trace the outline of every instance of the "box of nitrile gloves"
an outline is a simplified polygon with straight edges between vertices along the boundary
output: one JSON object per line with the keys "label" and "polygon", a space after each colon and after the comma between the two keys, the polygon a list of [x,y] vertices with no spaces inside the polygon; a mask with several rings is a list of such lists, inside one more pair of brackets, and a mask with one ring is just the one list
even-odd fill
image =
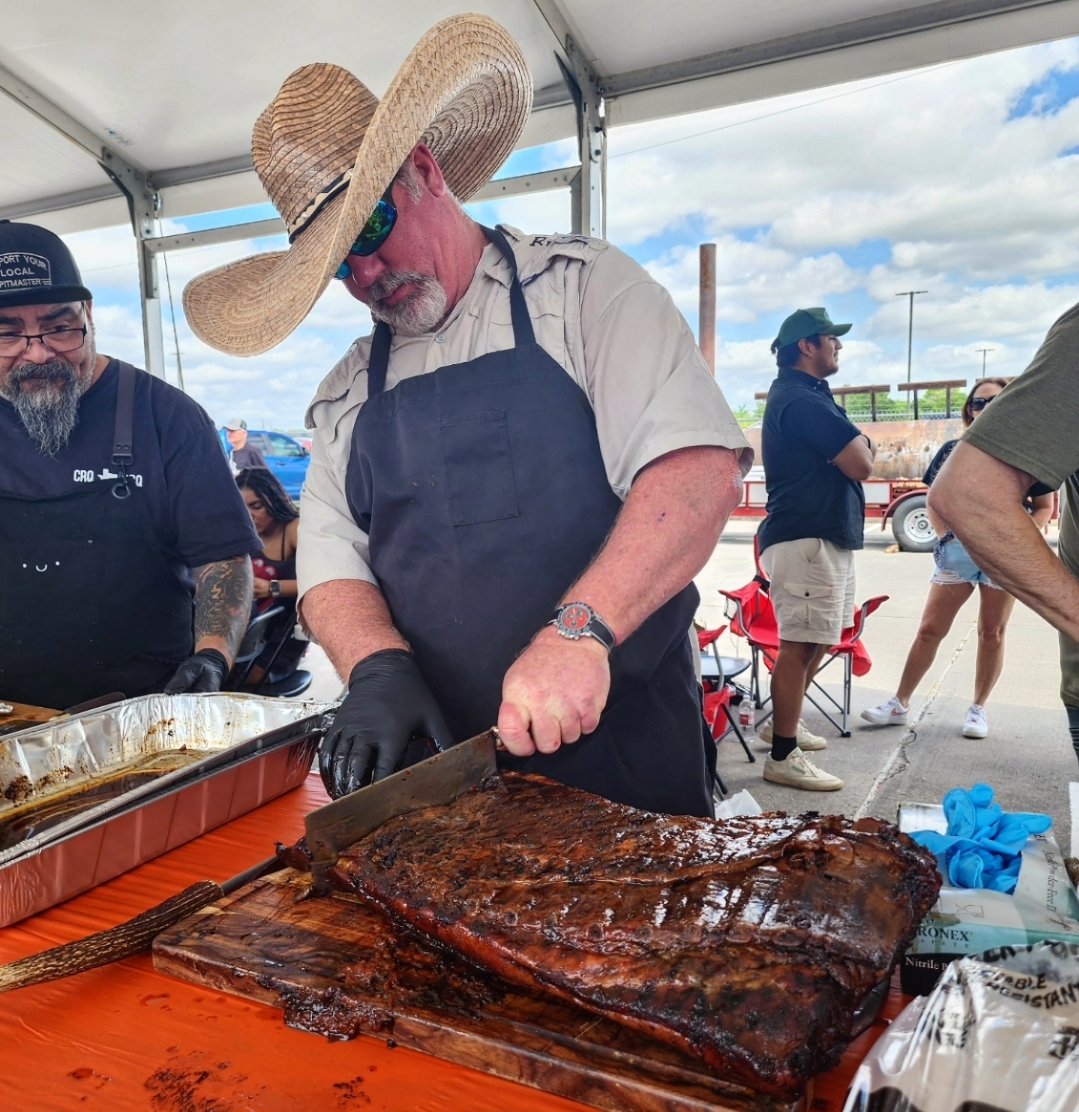
{"label": "box of nitrile gloves", "polygon": [[[984,889],[942,887],[936,903],[920,924],[917,935],[901,961],[901,989],[908,994],[927,995],[951,960],[999,947],[1023,946],[1047,939],[1079,944],[1079,898],[1066,873],[1062,854],[1050,830],[1042,835],[1031,835],[1022,852],[1022,862],[1015,891],[1010,894]],[[906,834],[924,829],[945,833],[948,825],[941,805],[904,804],[899,807],[898,825]]]}

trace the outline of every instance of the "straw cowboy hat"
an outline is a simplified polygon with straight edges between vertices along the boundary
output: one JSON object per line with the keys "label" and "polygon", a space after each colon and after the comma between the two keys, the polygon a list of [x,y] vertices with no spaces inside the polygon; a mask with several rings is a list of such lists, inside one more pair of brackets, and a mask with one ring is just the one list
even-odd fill
{"label": "straw cowboy hat", "polygon": [[189,282],[182,297],[188,322],[201,339],[227,354],[256,355],[285,339],[305,319],[413,146],[423,141],[433,152],[453,193],[465,201],[488,181],[515,146],[531,108],[532,83],[521,49],[501,26],[485,16],[470,14],[447,18],[427,32],[406,59],[380,101],[347,70],[329,63],[308,64],[292,73],[255,123],[252,139],[253,166],[289,231],[289,249],[246,258],[205,273]]}

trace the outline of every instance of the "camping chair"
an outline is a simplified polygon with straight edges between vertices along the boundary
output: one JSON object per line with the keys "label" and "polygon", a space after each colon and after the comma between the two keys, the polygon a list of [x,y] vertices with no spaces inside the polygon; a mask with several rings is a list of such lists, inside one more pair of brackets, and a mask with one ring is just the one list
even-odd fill
{"label": "camping chair", "polygon": [[890,596],[883,595],[872,597],[864,601],[854,614],[851,626],[844,630],[838,643],[829,649],[817,671],[816,677],[836,660],[841,660],[843,676],[841,702],[837,700],[814,680],[814,685],[839,713],[841,724],[814,701],[815,706],[840,732],[842,737],[849,737],[848,720],[851,708],[852,676],[862,676],[868,673],[873,664],[862,638],[867,620]]}
{"label": "camping chair", "polygon": [[731,709],[732,686],[724,682],[717,690],[705,693],[703,697],[703,705],[705,721],[714,740],[718,743],[733,729],[750,763],[755,763],[755,757],[750,749]]}
{"label": "camping chair", "polygon": [[748,747],[745,739],[730,708],[735,686],[729,681],[751,666],[751,662],[742,658],[720,656],[717,642],[720,635],[728,628],[725,624],[714,629],[695,628],[700,652],[705,719],[712,736],[717,743],[733,728],[750,762],[755,762],[755,757]]}
{"label": "camping chair", "polygon": [[[876,596],[865,601],[854,613],[851,625],[844,630],[838,643],[829,649],[815,675],[806,698],[836,729],[842,737],[849,737],[848,719],[850,714],[853,675],[865,675],[871,667],[871,660],[862,639],[867,619],[890,596]],[[726,597],[732,632],[745,638],[750,646],[752,663],[750,693],[757,708],[765,708],[772,699],[763,697],[762,668],[771,672],[778,654],[779,634],[766,580],[760,573],[746,586],[736,591],[720,591]],[[836,660],[843,661],[843,683],[841,699],[837,701],[818,681],[821,672]],[[829,706],[839,713],[839,721],[833,714]]]}

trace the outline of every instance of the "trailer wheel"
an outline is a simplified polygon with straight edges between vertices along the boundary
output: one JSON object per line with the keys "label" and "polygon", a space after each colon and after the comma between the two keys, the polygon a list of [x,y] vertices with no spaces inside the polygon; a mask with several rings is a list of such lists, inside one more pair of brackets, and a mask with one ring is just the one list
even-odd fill
{"label": "trailer wheel", "polygon": [[902,551],[919,552],[927,552],[933,550],[937,537],[929,519],[925,495],[918,495],[907,500],[898,507],[892,518],[892,532]]}

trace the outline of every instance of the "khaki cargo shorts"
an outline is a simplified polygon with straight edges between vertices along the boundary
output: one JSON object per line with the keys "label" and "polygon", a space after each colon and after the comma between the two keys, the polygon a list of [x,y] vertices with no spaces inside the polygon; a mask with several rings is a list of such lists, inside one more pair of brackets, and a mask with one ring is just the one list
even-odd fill
{"label": "khaki cargo shorts", "polygon": [[770,594],[781,640],[830,646],[839,642],[843,629],[851,624],[854,610],[855,577],[853,551],[841,548],[831,542],[817,538],[805,538],[771,545],[762,552],[761,562],[771,583]]}

